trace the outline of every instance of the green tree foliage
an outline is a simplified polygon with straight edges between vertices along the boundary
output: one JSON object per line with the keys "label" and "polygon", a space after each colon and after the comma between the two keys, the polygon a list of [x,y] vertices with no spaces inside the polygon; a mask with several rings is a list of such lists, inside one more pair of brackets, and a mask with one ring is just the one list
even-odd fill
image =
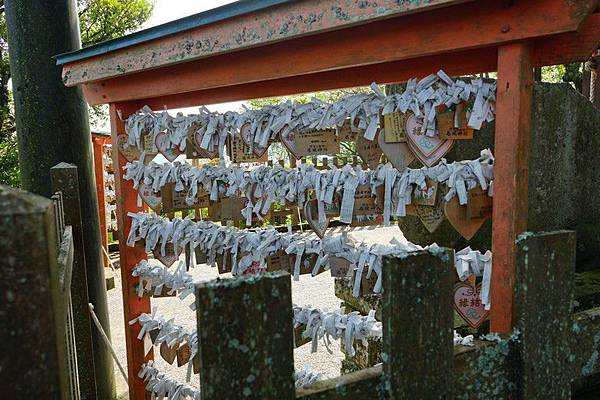
{"label": "green tree foliage", "polygon": [[[78,5],[82,43],[84,47],[115,38],[136,30],[151,16],[155,0],[77,0]],[[4,14],[4,1],[0,0],[0,184],[5,184],[17,187],[20,183],[16,131],[14,123],[14,111],[12,103],[12,95],[9,90],[8,84],[10,79],[10,74],[6,25]],[[105,118],[106,112],[101,108],[94,108],[90,110],[92,120]]]}

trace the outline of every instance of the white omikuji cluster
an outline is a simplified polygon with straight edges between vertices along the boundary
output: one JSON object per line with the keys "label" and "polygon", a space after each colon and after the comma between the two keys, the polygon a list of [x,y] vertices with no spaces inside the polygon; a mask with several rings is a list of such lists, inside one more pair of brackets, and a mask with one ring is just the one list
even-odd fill
{"label": "white omikuji cluster", "polygon": [[[222,226],[209,221],[194,221],[187,217],[183,219],[176,217],[172,220],[156,215],[141,212],[127,214],[133,219],[127,243],[133,247],[137,241],[144,240],[146,251],[154,250],[158,245],[164,257],[167,243],[172,243],[176,252],[182,250],[187,246],[192,253],[197,248],[207,255],[209,265],[214,266],[217,255],[230,253],[232,262],[231,270],[234,275],[241,274],[257,261],[261,269],[267,269],[266,258],[282,250],[296,256],[293,275],[296,281],[299,277],[303,255],[318,255],[313,271],[314,276],[322,268],[330,270],[329,257],[338,257],[346,259],[351,265],[350,271],[354,271],[353,295],[357,297],[360,292],[362,272],[367,268],[367,278],[375,271],[377,278],[373,292],[380,293],[382,285],[382,265],[383,257],[389,255],[401,256],[413,251],[424,250],[421,246],[408,242],[402,243],[395,241],[385,244],[369,244],[353,242],[347,235],[327,235],[323,238],[288,232],[280,232],[271,227],[249,231],[227,226]],[[430,245],[428,249],[437,249],[437,245]],[[223,257],[224,262],[228,259]]]}
{"label": "white omikuji cluster", "polygon": [[148,392],[152,393],[153,399],[162,399],[167,398],[170,400],[186,400],[190,399],[195,400],[200,400],[201,398],[200,390],[186,383],[182,383],[168,375],[160,371],[154,366],[154,362],[151,360],[141,366],[138,377],[144,380]]}
{"label": "white omikuji cluster", "polygon": [[[181,383],[167,374],[159,371],[154,365],[154,361],[150,360],[142,365],[138,375],[146,384],[146,390],[152,394],[154,399],[162,399],[167,398],[170,400],[201,400],[201,391],[186,383]],[[299,388],[310,385],[320,380],[321,374],[313,372],[309,366],[305,365],[301,370],[295,371],[295,386]]]}
{"label": "white omikuji cluster", "polygon": [[[303,338],[310,338],[312,343],[311,352],[316,353],[319,339],[323,341],[328,351],[332,340],[343,339],[347,351],[354,355],[353,344],[355,340],[365,341],[369,338],[382,338],[382,323],[375,320],[375,311],[371,310],[366,317],[357,312],[345,313],[341,310],[328,311],[309,306],[301,306],[293,305],[293,321],[294,327],[304,326]],[[129,322],[130,326],[137,323],[142,327],[137,339],[142,340],[146,334],[152,331],[159,331],[153,345],[160,346],[163,342],[170,348],[176,348],[185,343],[189,344],[191,354],[190,359],[194,358],[198,351],[198,334],[196,330],[189,330],[176,323],[174,318],[168,319],[156,315],[156,307],[151,314],[144,313]],[[192,370],[188,368],[188,380]]]}
{"label": "white omikuji cluster", "polygon": [[251,127],[250,132],[251,147],[263,148],[285,128],[295,130],[331,128],[340,127],[349,119],[354,132],[363,132],[366,139],[373,140],[379,128],[381,116],[392,112],[411,112],[423,119],[423,130],[427,136],[436,136],[436,115],[438,106],[445,105],[449,107],[468,101],[474,101],[467,126],[479,130],[484,121],[492,121],[495,117],[496,84],[485,82],[481,79],[460,79],[454,80],[441,70],[436,74],[432,74],[420,80],[412,79],[407,82],[405,89],[402,93],[385,95],[375,83],[371,84],[372,93],[350,95],[331,103],[315,99],[306,104],[289,101],[281,104],[266,106],[260,109],[245,109],[241,113],[231,111],[225,113],[211,112],[203,107],[199,114],[186,116],[180,113],[173,117],[166,112],[154,112],[147,107],[127,118],[126,123],[129,144],[141,148],[141,133],[149,132],[154,136],[166,131],[168,147],[177,147],[185,149],[188,132],[193,126],[196,130],[196,135],[200,135],[200,147],[211,152],[217,149],[222,158],[226,139],[238,133],[243,125],[249,123]]}
{"label": "white omikuji cluster", "polygon": [[373,170],[364,170],[359,166],[346,165],[342,169],[332,165],[326,170],[318,170],[311,164],[302,163],[295,168],[287,168],[279,165],[269,166],[263,165],[248,169],[222,163],[218,165],[205,164],[201,167],[192,166],[186,163],[162,164],[151,163],[147,165],[139,161],[126,164],[124,179],[132,180],[136,189],[142,184],[148,185],[156,192],[169,183],[174,183],[176,192],[185,191],[187,204],[192,204],[200,188],[210,193],[210,200],[215,201],[223,197],[245,195],[249,201],[242,213],[250,225],[253,216],[262,217],[276,200],[283,205],[295,202],[302,208],[309,190],[313,190],[319,203],[319,222],[324,218],[324,205],[333,203],[336,195],[341,196],[340,222],[351,224],[356,188],[360,185],[369,185],[372,193],[376,195],[380,187],[384,187],[383,212],[384,224],[388,225],[391,217],[405,217],[407,205],[411,204],[413,191],[426,188],[426,178],[447,185],[448,191],[445,197],[446,202],[457,195],[461,206],[467,203],[469,190],[479,186],[493,196],[493,173],[494,158],[490,150],[481,150],[481,156],[477,159],[449,163],[444,159],[434,167],[408,168],[400,171],[388,163]]}

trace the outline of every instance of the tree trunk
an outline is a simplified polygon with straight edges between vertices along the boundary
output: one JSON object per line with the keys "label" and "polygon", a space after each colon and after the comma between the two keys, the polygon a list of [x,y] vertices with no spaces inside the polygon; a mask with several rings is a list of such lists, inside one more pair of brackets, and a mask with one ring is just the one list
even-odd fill
{"label": "tree trunk", "polygon": [[[75,0],[55,0],[48,2],[33,0],[6,0],[6,16],[8,31],[21,176],[23,189],[48,197],[51,193],[50,167],[64,161],[78,166],[86,267],[89,297],[105,330],[110,333],[101,248],[97,198],[95,188],[91,138],[87,107],[80,88],[67,88],[62,83],[61,70],[52,57],[81,47]],[[110,399],[114,397],[113,361],[97,330],[93,328],[95,374],[97,381],[97,397],[87,392],[83,398]]]}

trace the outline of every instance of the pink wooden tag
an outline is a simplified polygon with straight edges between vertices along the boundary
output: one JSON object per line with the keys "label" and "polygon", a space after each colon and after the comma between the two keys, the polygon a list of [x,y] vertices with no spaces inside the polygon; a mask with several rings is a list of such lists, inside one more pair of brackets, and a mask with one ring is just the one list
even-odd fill
{"label": "pink wooden tag", "polygon": [[128,138],[126,134],[122,134],[117,137],[118,144],[117,142],[118,149],[120,153],[127,161],[132,162],[137,159],[139,159],[140,154],[140,150],[135,146],[131,145],[125,146],[127,142]]}
{"label": "pink wooden tag", "polygon": [[240,129],[240,136],[245,145],[252,148],[253,153],[259,158],[265,154],[269,147],[268,143],[263,147],[259,147],[257,143],[253,143],[253,146],[251,146],[253,138],[251,138],[250,134],[251,124],[246,122]]}
{"label": "pink wooden tag", "polygon": [[481,284],[476,285],[476,290],[468,283],[461,282],[456,284],[454,290],[454,308],[464,321],[474,328],[479,327],[487,318],[489,314],[489,310],[486,311],[480,297],[481,288]]}
{"label": "pink wooden tag", "polygon": [[151,186],[141,183],[138,187],[138,193],[144,202],[152,209],[156,212],[160,214],[162,207],[162,199],[160,193],[155,193]]}
{"label": "pink wooden tag", "polygon": [[415,115],[411,113],[407,119],[406,124],[406,130],[408,141],[408,145],[418,159],[426,165],[430,167],[436,164],[451,148],[453,144],[453,140],[442,140],[437,137],[427,137],[422,130],[422,122],[415,117]]}
{"label": "pink wooden tag", "polygon": [[168,136],[166,132],[161,132],[156,136],[155,140],[155,144],[158,150],[169,162],[173,162],[179,155],[183,153],[178,146],[170,147],[168,143]]}

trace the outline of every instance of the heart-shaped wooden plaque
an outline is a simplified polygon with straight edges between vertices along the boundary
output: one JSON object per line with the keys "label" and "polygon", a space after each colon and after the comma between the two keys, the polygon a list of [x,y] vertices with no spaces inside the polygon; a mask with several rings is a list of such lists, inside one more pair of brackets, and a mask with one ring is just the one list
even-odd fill
{"label": "heart-shaped wooden plaque", "polygon": [[356,144],[356,150],[362,161],[366,163],[369,168],[373,170],[377,168],[379,164],[381,157],[383,153],[379,145],[378,140],[379,132],[373,141],[364,138],[362,134],[357,137]]}
{"label": "heart-shaped wooden plaque", "polygon": [[408,145],[418,159],[424,164],[430,167],[436,164],[451,148],[453,144],[453,140],[441,140],[438,136],[432,137],[426,136],[422,130],[422,123],[412,112],[408,117],[406,123],[406,130],[408,142]]}
{"label": "heart-shaped wooden plaque", "polygon": [[153,250],[153,254],[155,258],[168,268],[170,267],[178,260],[181,253],[181,248],[177,253],[174,251],[174,247],[173,243],[167,243],[165,247],[165,254],[166,255],[162,256],[161,251],[161,246],[157,245]]}
{"label": "heart-shaped wooden plaque", "polygon": [[304,207],[303,206],[304,215],[309,225],[316,234],[321,238],[323,238],[327,229],[329,225],[329,218],[326,217],[322,223],[319,223],[318,219],[318,203],[317,199],[306,200]]}
{"label": "heart-shaped wooden plaque", "polygon": [[162,199],[160,193],[155,193],[151,186],[141,183],[138,187],[138,193],[144,202],[152,209],[156,212],[160,214],[162,207]]}
{"label": "heart-shaped wooden plaque", "polygon": [[407,143],[403,142],[386,143],[384,139],[384,135],[379,134],[377,139],[380,148],[388,160],[394,167],[400,171],[403,171],[415,158],[414,154],[410,149]]}
{"label": "heart-shaped wooden plaque", "polygon": [[476,285],[475,289],[472,285],[462,282],[456,284],[454,288],[454,308],[464,321],[472,327],[477,328],[486,320],[489,315],[489,310],[486,311],[480,297],[481,289],[481,284]]}
{"label": "heart-shaped wooden plaque", "polygon": [[171,147],[168,141],[168,136],[166,132],[160,132],[155,139],[155,145],[158,150],[169,162],[173,162],[177,157],[183,153],[178,146]]}
{"label": "heart-shaped wooden plaque", "polygon": [[268,142],[265,147],[261,147],[256,143],[252,143],[254,139],[251,135],[251,123],[245,123],[240,129],[240,136],[244,144],[249,147],[252,148],[252,152],[259,158],[263,156],[268,149],[269,145]]}
{"label": "heart-shaped wooden plaque", "polygon": [[460,205],[458,197],[456,196],[446,202],[444,210],[446,217],[452,225],[466,240],[470,240],[478,231],[486,220],[486,218],[469,218],[467,214],[467,206]]}
{"label": "heart-shaped wooden plaque", "polygon": [[141,153],[139,149],[135,146],[131,145],[127,145],[128,136],[124,134],[122,134],[117,137],[118,144],[117,142],[118,149],[120,153],[127,161],[132,162],[137,159],[138,159]]}

